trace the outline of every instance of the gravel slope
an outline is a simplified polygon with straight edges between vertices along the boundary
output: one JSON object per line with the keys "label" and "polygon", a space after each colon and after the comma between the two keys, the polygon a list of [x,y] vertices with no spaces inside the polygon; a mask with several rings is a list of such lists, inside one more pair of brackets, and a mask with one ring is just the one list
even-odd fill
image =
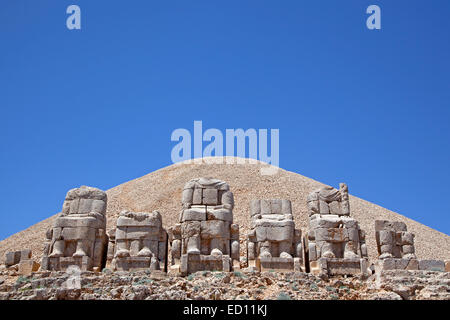
{"label": "gravel slope", "polygon": [[[306,198],[309,193],[323,184],[298,174],[280,169],[275,175],[260,175],[260,169],[261,163],[250,164],[245,160],[239,159],[248,163],[242,164],[177,164],[166,167],[108,190],[108,206],[107,210],[108,224],[108,229],[113,227],[120,211],[124,209],[140,211],[147,211],[158,210],[163,216],[163,223],[165,227],[169,226],[177,222],[181,205],[181,192],[184,185],[188,180],[198,177],[214,177],[228,182],[235,198],[234,220],[241,226],[241,242],[248,230],[250,221],[249,212],[249,201],[255,198],[268,199],[283,198],[292,200],[294,218],[297,226],[305,231],[307,227],[307,213]],[[383,219],[406,222],[409,231],[415,233],[416,253],[419,259],[450,259],[450,236],[437,231],[406,217],[356,197],[350,196],[351,215],[359,221],[361,228],[366,231],[369,256],[372,260],[377,258],[374,225],[375,219]],[[46,228],[50,227],[55,215],[45,220],[0,242],[0,261],[3,261],[6,252],[31,247],[34,257],[41,257]],[[349,184],[349,193],[353,190]]]}

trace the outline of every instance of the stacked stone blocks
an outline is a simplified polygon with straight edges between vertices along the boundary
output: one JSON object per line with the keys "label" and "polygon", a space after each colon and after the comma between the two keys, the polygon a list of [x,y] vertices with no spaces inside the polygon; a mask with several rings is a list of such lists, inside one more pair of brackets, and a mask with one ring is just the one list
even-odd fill
{"label": "stacked stone blocks", "polygon": [[6,253],[5,258],[5,263],[6,267],[9,267],[18,264],[23,260],[27,260],[31,259],[31,257],[32,253],[30,249],[26,249],[22,250],[9,252]]}
{"label": "stacked stone blocks", "polygon": [[419,270],[419,261],[416,259],[414,245],[414,234],[407,232],[406,224],[402,222],[393,222],[385,220],[375,220],[375,233],[379,260],[376,264],[376,271],[381,270]]}
{"label": "stacked stone blocks", "polygon": [[52,228],[47,231],[47,239],[44,250],[44,254],[41,266],[43,270],[66,270],[69,266],[74,265],[78,266],[82,270],[101,270],[105,263],[107,242],[106,227],[106,213],[107,197],[106,193],[98,189],[85,186],[70,190],[67,194],[64,202],[62,212],[58,215]]}
{"label": "stacked stone blocks", "polygon": [[39,270],[40,264],[36,262],[32,259],[32,253],[30,249],[26,249],[18,251],[7,252],[5,256],[5,267],[11,267],[17,265],[17,270],[20,275],[30,275],[31,273]]}
{"label": "stacked stone blocks", "polygon": [[401,222],[395,222],[384,220],[375,220],[375,231],[378,254],[379,254],[379,259],[375,264],[376,272],[388,270],[410,270],[445,271],[445,262],[440,260],[417,260],[415,253],[414,241],[415,235],[412,233],[407,231],[407,227],[405,223]]}
{"label": "stacked stone blocks", "polygon": [[180,223],[168,229],[171,248],[172,270],[184,274],[205,270],[211,270],[230,271],[239,265],[239,228],[237,224],[233,224],[233,215],[234,199],[228,184],[218,179],[206,178],[197,178],[189,181],[184,187],[182,194],[182,210],[180,216]]}
{"label": "stacked stone blocks", "polygon": [[303,252],[301,235],[301,231],[295,228],[292,212],[291,201],[282,199],[273,199],[271,200],[252,200],[250,205],[251,225],[251,229],[247,237],[247,260],[250,269],[255,269],[259,271],[271,270],[284,271],[301,271],[303,263]]}
{"label": "stacked stone blocks", "polygon": [[330,275],[351,275],[358,274],[369,275],[369,263],[367,257],[367,248],[365,242],[365,235],[364,231],[360,229],[357,221],[350,217],[350,206],[349,201],[348,188],[346,184],[341,183],[339,190],[328,186],[316,190],[309,194],[307,199],[309,215],[309,230],[305,240],[307,257],[308,257],[310,271],[317,274]]}
{"label": "stacked stone blocks", "polygon": [[162,227],[162,219],[161,215],[157,210],[150,213],[144,212],[140,212],[122,211],[117,221],[114,238],[114,242],[110,241],[110,247],[109,252],[112,252],[113,258],[111,263],[113,270],[130,271],[141,270],[145,269],[152,270],[160,270],[167,271],[167,233]]}

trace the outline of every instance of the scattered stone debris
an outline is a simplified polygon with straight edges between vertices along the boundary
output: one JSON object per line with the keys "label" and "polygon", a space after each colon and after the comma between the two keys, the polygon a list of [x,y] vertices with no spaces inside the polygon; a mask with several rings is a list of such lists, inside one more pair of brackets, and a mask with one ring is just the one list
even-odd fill
{"label": "scattered stone debris", "polygon": [[406,270],[384,271],[378,278],[375,274],[367,279],[356,277],[337,276],[331,280],[326,281],[313,274],[301,272],[220,272],[200,271],[185,277],[167,275],[162,271],[141,271],[131,272],[119,271],[107,273],[83,271],[79,274],[78,285],[72,285],[71,275],[61,271],[43,272],[36,272],[29,276],[8,277],[11,281],[0,283],[0,300],[14,299],[21,300],[93,300],[217,300],[221,299],[228,300],[313,300],[402,300],[443,299],[450,300],[450,273],[436,271]]}

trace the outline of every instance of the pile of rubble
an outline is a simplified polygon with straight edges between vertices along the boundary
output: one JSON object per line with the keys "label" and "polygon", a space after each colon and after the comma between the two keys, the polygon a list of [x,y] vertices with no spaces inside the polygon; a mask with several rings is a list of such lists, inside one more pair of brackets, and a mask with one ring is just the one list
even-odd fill
{"label": "pile of rubble", "polygon": [[103,272],[92,272],[86,271],[78,272],[44,271],[34,273],[30,276],[15,277],[15,282],[3,284],[0,277],[0,300],[12,299],[23,300],[52,300],[57,299],[98,300],[102,299],[131,300],[213,300],[217,299],[234,300],[311,300],[361,300],[444,299],[450,299],[450,273],[435,271],[385,271],[378,277],[374,275],[368,278],[336,276],[327,281],[310,273],[298,272],[242,272],[200,271],[184,277],[169,275],[162,271],[138,271],[134,272],[120,271],[113,272],[106,268]]}

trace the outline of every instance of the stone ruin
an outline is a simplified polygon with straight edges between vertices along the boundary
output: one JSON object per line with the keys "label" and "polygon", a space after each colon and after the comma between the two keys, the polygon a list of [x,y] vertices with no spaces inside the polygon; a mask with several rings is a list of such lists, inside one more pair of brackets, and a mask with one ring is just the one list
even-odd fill
{"label": "stone ruin", "polygon": [[31,257],[32,253],[30,249],[24,249],[24,250],[8,252],[5,256],[5,266],[8,267],[19,264],[22,261],[31,259]]}
{"label": "stone ruin", "polygon": [[105,264],[107,243],[106,226],[106,216],[107,196],[105,192],[93,187],[82,186],[71,190],[67,193],[63,206],[62,211],[57,217],[52,228],[47,231],[46,240],[43,257],[41,265],[41,269],[46,270],[65,270],[70,266],[74,265],[79,267],[82,271],[101,271]]}
{"label": "stone ruin", "polygon": [[178,272],[184,275],[198,271],[207,270],[211,271],[215,270],[228,272],[239,267],[239,226],[233,223],[233,217],[234,197],[227,183],[218,179],[206,178],[197,178],[189,181],[184,187],[182,194],[182,209],[179,220],[180,222],[168,230],[171,247],[170,251],[172,264],[171,271]]}
{"label": "stone ruin", "polygon": [[444,261],[438,260],[417,260],[415,253],[414,241],[415,235],[407,230],[406,224],[402,222],[395,222],[384,220],[375,220],[375,234],[379,259],[375,264],[375,271],[377,272],[387,270],[420,270],[445,271],[446,266]]}
{"label": "stone ruin", "polygon": [[110,240],[108,248],[108,260],[111,260],[111,268],[114,270],[126,271],[145,270],[161,270],[167,272],[167,234],[162,225],[162,219],[161,214],[157,211],[149,212],[140,212],[122,211],[117,221],[116,229],[111,232]]}
{"label": "stone ruin", "polygon": [[291,201],[282,199],[275,199],[271,200],[252,200],[250,204],[251,225],[251,229],[247,237],[247,258],[249,269],[261,271],[273,270],[282,271],[302,271],[303,259],[303,252],[301,235],[301,231],[296,229],[292,214]]}
{"label": "stone ruin", "polygon": [[[111,269],[120,271],[157,270],[185,275],[199,271],[230,271],[240,269],[239,226],[233,223],[234,198],[228,184],[221,180],[209,178],[198,178],[188,181],[182,192],[182,208],[178,223],[168,229],[168,233],[162,228],[162,216],[158,211],[148,212],[121,211],[115,227],[106,234],[106,216],[107,194],[99,189],[84,186],[68,191],[62,209],[51,228],[47,230],[45,246],[40,270],[60,270],[67,271],[69,267],[77,267],[81,270],[100,271],[105,267],[106,261]],[[308,195],[309,227],[305,236],[295,228],[290,201],[284,199],[262,200],[252,200],[250,206],[251,227],[246,240],[247,271],[285,271],[308,272],[322,276],[345,275],[370,275],[373,269],[378,276],[382,271],[403,270],[450,271],[450,263],[438,260],[418,260],[415,255],[414,234],[408,232],[405,223],[382,220],[375,221],[376,240],[379,259],[369,268],[364,232],[360,229],[357,221],[350,216],[348,188],[346,184],[341,183],[339,189],[324,187],[316,190]],[[31,260],[31,250],[7,252],[5,262],[6,268],[13,268],[20,274],[28,275],[38,270],[39,264]]]}
{"label": "stone ruin", "polygon": [[15,267],[18,272],[18,274],[23,275],[29,275],[33,272],[39,271],[40,264],[36,262],[32,259],[32,251],[29,249],[24,249],[24,250],[8,252],[5,256],[5,266],[8,268]]}
{"label": "stone ruin", "polygon": [[376,220],[375,225],[377,249],[379,254],[379,259],[393,258],[414,259],[416,258],[414,244],[414,234],[407,232],[406,224],[402,222],[394,222],[383,220]]}
{"label": "stone ruin", "polygon": [[309,231],[305,238],[306,250],[306,258],[309,264],[306,268],[315,274],[326,275],[352,275],[359,274],[368,275],[370,271],[367,256],[367,248],[365,242],[365,233],[360,229],[357,221],[350,217],[350,210],[348,188],[346,184],[341,183],[339,190],[331,187],[324,187],[316,190],[309,194],[307,199],[309,215]]}

